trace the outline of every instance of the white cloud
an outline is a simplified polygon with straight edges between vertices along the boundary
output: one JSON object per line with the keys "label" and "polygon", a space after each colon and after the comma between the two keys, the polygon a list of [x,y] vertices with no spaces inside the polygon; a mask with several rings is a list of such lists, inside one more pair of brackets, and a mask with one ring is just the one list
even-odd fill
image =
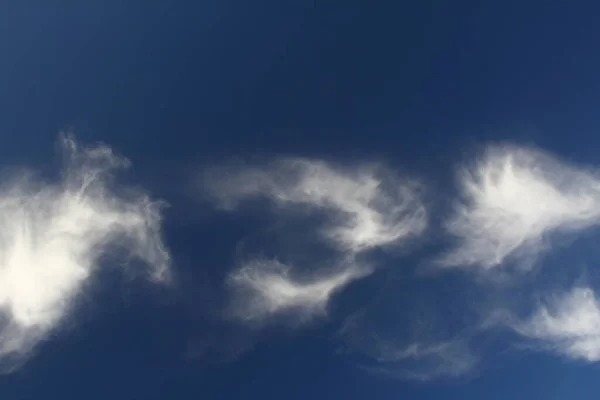
{"label": "white cloud", "polygon": [[376,366],[368,368],[373,372],[392,377],[421,381],[429,381],[442,378],[455,378],[464,376],[472,372],[479,362],[478,358],[472,354],[464,343],[448,341],[437,343],[413,343],[403,349],[394,349],[388,354],[381,354]]}
{"label": "white cloud", "polygon": [[60,142],[66,155],[66,165],[60,182],[49,183],[31,173],[13,176],[0,183],[0,308],[2,315],[0,322],[0,361],[19,359],[27,355],[39,341],[44,339],[66,317],[83,285],[91,279],[98,268],[104,265],[101,259],[116,250],[145,262],[149,278],[159,281],[168,280],[169,256],[162,242],[160,228],[160,203],[154,202],[141,192],[126,188],[117,191],[112,184],[112,172],[128,165],[128,161],[113,154],[110,148],[103,146],[80,149],[72,138],[62,137]]}
{"label": "white cloud", "polygon": [[327,305],[332,295],[352,281],[371,273],[368,269],[351,264],[322,276],[313,276],[305,277],[295,276],[291,268],[274,260],[268,261],[260,261],[256,260],[233,272],[229,277],[228,282],[234,290],[236,299],[234,303],[233,313],[235,317],[248,321],[261,321],[268,317],[293,313],[300,322],[308,321],[315,316],[325,314]]}
{"label": "white cloud", "polygon": [[571,358],[584,360],[592,362],[600,361],[600,304],[592,288],[578,287],[567,293],[555,296],[546,304],[542,304],[534,315],[526,322],[512,325],[516,332],[528,338],[536,340],[544,348],[548,348]]}
{"label": "white cloud", "polygon": [[446,223],[446,230],[458,240],[458,245],[439,261],[444,265],[473,265],[488,269],[496,267],[509,259],[533,257],[543,250],[545,236],[551,232],[583,229],[600,221],[600,178],[596,172],[573,167],[545,153],[534,149],[506,146],[490,148],[472,168],[462,170],[460,176],[462,199],[455,207],[454,213]]}
{"label": "white cloud", "polygon": [[328,213],[329,218],[322,232],[323,237],[337,249],[342,251],[344,259],[332,262],[337,265],[324,271],[314,272],[300,276],[290,267],[274,261],[255,260],[232,272],[228,280],[234,292],[234,315],[244,320],[259,320],[284,313],[293,315],[302,321],[324,314],[331,295],[352,281],[371,273],[371,268],[357,265],[356,255],[376,247],[397,244],[424,231],[427,221],[425,208],[420,199],[420,188],[417,183],[409,180],[401,181],[380,166],[372,165],[363,165],[353,168],[336,168],[323,161],[297,158],[290,158],[276,161],[265,166],[251,166],[243,165],[214,168],[207,172],[204,188],[218,205],[227,209],[235,209],[239,202],[255,197],[264,197],[283,207],[306,208]]}
{"label": "white cloud", "polygon": [[217,168],[210,171],[206,187],[221,206],[228,208],[234,208],[239,201],[252,197],[264,196],[281,205],[301,205],[328,210],[336,214],[335,222],[324,230],[324,235],[338,246],[353,253],[397,242],[422,232],[426,226],[426,211],[419,196],[419,186],[413,181],[396,179],[382,168],[374,165],[363,165],[357,168],[345,170],[337,169],[322,161],[296,158],[279,160],[265,167],[241,167]]}

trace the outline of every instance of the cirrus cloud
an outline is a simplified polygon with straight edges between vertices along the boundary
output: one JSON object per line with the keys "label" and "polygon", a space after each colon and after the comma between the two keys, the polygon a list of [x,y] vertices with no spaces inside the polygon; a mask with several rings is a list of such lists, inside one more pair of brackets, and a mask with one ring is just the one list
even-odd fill
{"label": "cirrus cloud", "polygon": [[0,183],[0,310],[2,314],[0,321],[0,361],[10,364],[22,359],[42,340],[46,338],[68,315],[82,289],[106,263],[101,260],[115,249],[125,256],[140,259],[146,267],[140,272],[157,282],[168,281],[170,257],[161,237],[161,203],[151,200],[144,192],[125,187],[116,188],[113,181],[115,171],[129,166],[127,160],[114,154],[110,148],[103,145],[87,148],[80,148],[72,137],[61,137],[60,143],[66,159],[61,181],[49,182],[30,172],[12,176]]}
{"label": "cirrus cloud", "polygon": [[600,303],[594,291],[588,287],[576,287],[569,292],[552,295],[549,300],[539,305],[538,309],[527,321],[512,324],[515,331],[526,338],[531,339],[543,349],[547,349],[571,358],[594,362],[600,361]]}
{"label": "cirrus cloud", "polygon": [[235,317],[245,321],[261,321],[268,317],[293,313],[299,322],[308,321],[314,317],[325,314],[328,301],[337,291],[353,281],[371,273],[370,269],[353,264],[345,265],[337,271],[329,271],[318,276],[297,276],[291,267],[273,260],[254,260],[229,274],[228,283],[234,291],[235,300],[233,310]]}
{"label": "cirrus cloud", "polygon": [[315,315],[322,315],[331,296],[350,282],[370,274],[373,268],[359,264],[358,255],[379,247],[397,245],[422,233],[427,226],[427,214],[421,198],[421,187],[417,182],[407,179],[401,180],[380,165],[366,164],[348,168],[337,167],[321,160],[298,158],[285,158],[260,166],[239,165],[210,168],[205,174],[204,188],[216,204],[225,209],[235,209],[242,201],[254,198],[265,198],[277,205],[293,211],[307,210],[325,213],[327,221],[320,231],[320,237],[342,254],[332,267],[299,276],[292,268],[277,261],[252,260],[231,273],[228,279],[234,298],[245,300],[233,302],[238,309],[234,314],[244,319],[265,318],[282,313],[292,313],[302,320],[306,320]]}
{"label": "cirrus cloud", "polygon": [[600,177],[596,171],[575,167],[539,150],[513,146],[489,147],[483,157],[471,168],[462,169],[459,176],[462,197],[455,207],[454,212],[445,224],[447,232],[457,240],[457,245],[439,260],[440,264],[448,266],[478,266],[484,269],[492,269],[508,261],[535,257],[546,248],[545,237],[551,233],[577,231],[596,224],[600,221]]}
{"label": "cirrus cloud", "polygon": [[352,168],[336,168],[321,160],[298,158],[278,159],[266,166],[229,166],[210,169],[205,180],[205,188],[219,206],[233,210],[241,201],[256,197],[265,197],[279,205],[286,206],[305,206],[332,212],[334,221],[323,230],[323,236],[339,247],[350,252],[357,252],[397,242],[423,232],[427,224],[426,211],[420,196],[421,186],[416,182],[408,179],[400,180],[378,165],[362,165]]}

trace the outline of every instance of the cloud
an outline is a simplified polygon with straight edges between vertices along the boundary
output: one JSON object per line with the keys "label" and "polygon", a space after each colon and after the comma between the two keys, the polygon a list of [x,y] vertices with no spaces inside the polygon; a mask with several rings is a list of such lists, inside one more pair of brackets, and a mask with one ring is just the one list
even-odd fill
{"label": "cloud", "polygon": [[362,165],[352,168],[335,167],[321,160],[297,158],[278,159],[264,166],[238,165],[212,168],[205,173],[204,188],[215,203],[225,209],[235,209],[242,201],[254,198],[265,198],[288,210],[301,212],[307,210],[325,213],[327,220],[320,232],[323,239],[342,254],[328,269],[316,271],[303,265],[301,270],[311,272],[300,275],[290,266],[275,261],[253,260],[232,272],[228,279],[235,301],[233,314],[244,320],[260,320],[277,315],[292,314],[300,321],[306,321],[317,315],[324,315],[327,304],[332,295],[350,282],[370,274],[373,269],[359,264],[357,256],[376,247],[396,245],[423,232],[427,223],[426,210],[420,199],[421,186],[415,182],[408,180],[402,181],[379,165]]}
{"label": "cloud", "polygon": [[420,381],[428,381],[445,378],[458,378],[471,373],[478,364],[479,360],[462,341],[449,341],[436,343],[413,343],[404,348],[396,348],[392,347],[374,357],[377,363],[370,366],[362,365],[361,367],[373,373],[394,378],[406,379]]}
{"label": "cloud", "polygon": [[[372,373],[392,378],[407,380],[427,381],[438,379],[462,377],[471,373],[480,364],[480,357],[470,348],[474,333],[464,329],[449,332],[447,324],[457,324],[457,320],[441,321],[442,315],[432,315],[420,301],[401,287],[395,285],[387,289],[384,297],[346,318],[337,336],[342,342],[341,352],[349,356],[358,355],[355,362],[358,367]],[[398,293],[398,297],[405,297],[397,301],[393,300],[393,291]],[[409,298],[412,302],[411,307],[406,307]]]}
{"label": "cloud", "polygon": [[236,299],[233,311],[236,317],[246,321],[261,321],[269,317],[293,312],[299,322],[307,321],[318,315],[324,315],[330,298],[337,291],[352,281],[369,274],[370,270],[353,264],[345,266],[337,271],[329,272],[323,276],[303,277],[295,276],[292,268],[276,261],[265,261],[255,260],[245,265],[231,274],[228,279],[228,283],[234,290]]}
{"label": "cloud", "polygon": [[161,203],[153,201],[142,192],[125,187],[118,188],[113,185],[113,172],[128,166],[128,161],[113,154],[109,147],[103,146],[80,148],[72,137],[61,137],[60,143],[65,155],[65,165],[60,182],[48,182],[32,173],[14,174],[0,182],[0,348],[0,360],[3,364],[15,362],[28,355],[38,342],[46,338],[65,318],[74,306],[74,301],[98,269],[115,265],[107,258],[116,254],[141,260],[146,267],[144,274],[155,281],[164,282],[169,278],[169,255],[161,239]]}
{"label": "cloud", "polygon": [[593,289],[585,287],[576,287],[569,292],[555,295],[544,304],[540,305],[538,309],[528,321],[512,324],[515,331],[527,338],[532,339],[544,349],[549,349],[568,357],[593,362],[600,361],[600,304]]}
{"label": "cloud", "polygon": [[460,174],[461,200],[455,207],[453,215],[446,221],[445,226],[448,233],[457,239],[458,245],[439,260],[440,264],[448,266],[477,266],[487,269],[495,268],[510,260],[530,260],[545,249],[545,237],[552,232],[564,232],[580,230],[598,223],[600,219],[600,178],[597,172],[569,165],[540,150],[510,146],[490,147],[483,157],[471,168],[462,169]]}
{"label": "cloud", "polygon": [[224,167],[211,169],[207,175],[206,188],[218,204],[225,208],[235,208],[240,201],[253,197],[266,197],[280,205],[302,205],[315,209],[328,210],[334,213],[334,221],[324,229],[323,235],[337,246],[351,252],[357,252],[397,242],[420,233],[425,229],[427,222],[426,211],[419,195],[421,189],[416,182],[408,180],[400,181],[380,166],[372,165],[363,165],[350,169],[335,168],[323,161],[299,158],[279,159],[265,167]]}

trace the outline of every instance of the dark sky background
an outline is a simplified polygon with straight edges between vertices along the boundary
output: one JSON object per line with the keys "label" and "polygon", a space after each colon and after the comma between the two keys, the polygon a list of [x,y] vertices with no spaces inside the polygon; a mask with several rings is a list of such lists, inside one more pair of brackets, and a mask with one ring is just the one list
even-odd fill
{"label": "dark sky background", "polygon": [[[296,155],[347,160],[384,160],[392,166],[422,175],[442,189],[452,181],[452,165],[479,144],[507,140],[536,145],[582,163],[596,163],[599,143],[597,115],[600,102],[600,5],[595,2],[531,1],[236,1],[11,1],[0,4],[0,159],[3,165],[30,165],[44,169],[56,164],[56,137],[61,130],[73,131],[81,142],[106,142],[134,163],[128,177],[171,205],[165,212],[165,235],[183,284],[176,292],[128,285],[107,276],[98,281],[91,301],[82,300],[84,312],[40,346],[33,358],[17,371],[0,377],[1,399],[338,399],[593,399],[600,389],[596,367],[538,354],[512,355],[475,377],[427,384],[370,375],[340,355],[332,337],[338,317],[298,331],[279,329],[259,334],[221,324],[211,308],[222,303],[221,279],[232,266],[236,243],[248,235],[261,218],[250,215],[236,218],[211,213],[193,200],[188,184],[195,168],[227,158]],[[376,290],[379,280],[375,277],[356,289],[357,297],[338,307],[350,309]]]}

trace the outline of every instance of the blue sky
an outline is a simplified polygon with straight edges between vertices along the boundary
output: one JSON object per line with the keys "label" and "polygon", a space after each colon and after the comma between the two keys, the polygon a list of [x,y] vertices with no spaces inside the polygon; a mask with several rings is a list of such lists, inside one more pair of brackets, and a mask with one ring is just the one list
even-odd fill
{"label": "blue sky", "polygon": [[597,230],[600,223],[600,175],[597,168],[600,30],[595,20],[600,8],[595,2],[441,2],[187,1],[171,2],[148,0],[141,2],[106,1],[10,2],[0,5],[0,157],[0,398],[5,399],[255,399],[399,399],[593,399],[600,389],[596,378],[600,357],[600,281],[597,271]]}

